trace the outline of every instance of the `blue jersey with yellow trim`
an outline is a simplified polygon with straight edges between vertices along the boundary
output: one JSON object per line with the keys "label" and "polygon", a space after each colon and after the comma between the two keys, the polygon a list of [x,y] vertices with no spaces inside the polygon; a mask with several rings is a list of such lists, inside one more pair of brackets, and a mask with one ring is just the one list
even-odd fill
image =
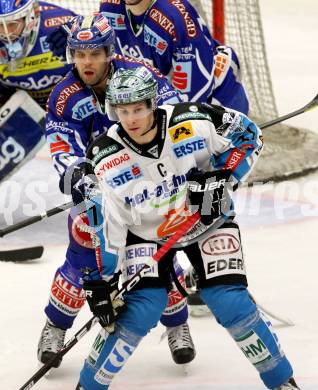
{"label": "blue jersey with yellow trim", "polygon": [[72,67],[63,63],[56,57],[52,54],[46,41],[47,35],[72,18],[75,14],[71,11],[46,2],[39,2],[40,8],[40,26],[35,44],[28,56],[19,59],[14,63],[0,65],[0,95],[4,96],[8,96],[13,93],[16,89],[21,89],[27,91],[34,100],[43,107],[45,106],[47,99],[52,89],[65,75]]}
{"label": "blue jersey with yellow trim", "polygon": [[154,1],[144,14],[136,17],[127,10],[123,1],[117,0],[101,0],[100,11],[105,13],[116,34],[116,51],[124,55],[145,60],[160,70],[161,73],[169,77],[174,88],[180,92],[184,101],[208,102],[225,106],[246,113],[248,112],[248,100],[243,86],[240,79],[240,71],[239,62],[234,50],[226,46],[220,46],[219,42],[213,39],[204,21],[188,1],[184,0],[166,0]]}
{"label": "blue jersey with yellow trim", "polygon": [[[54,163],[54,165],[61,177],[65,174],[65,171],[81,157],[85,157],[88,145],[98,136],[106,131],[114,122],[110,121],[107,116],[103,113],[92,89],[84,84],[80,79],[76,69],[72,69],[65,77],[53,90],[48,101],[48,110],[46,118],[46,136]],[[119,55],[115,55],[110,65],[110,77],[118,68],[135,68],[143,65],[147,67],[153,74],[158,83],[158,104],[176,103],[181,101],[180,97],[167,80],[159,71],[148,64],[138,60]]]}

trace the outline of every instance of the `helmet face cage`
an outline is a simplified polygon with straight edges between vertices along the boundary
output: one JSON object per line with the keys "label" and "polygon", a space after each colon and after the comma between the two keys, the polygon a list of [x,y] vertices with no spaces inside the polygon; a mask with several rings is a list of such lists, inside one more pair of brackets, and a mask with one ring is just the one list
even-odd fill
{"label": "helmet face cage", "polygon": [[113,28],[110,25],[107,18],[104,13],[95,13],[94,15],[88,16],[78,16],[73,19],[67,40],[66,57],[69,64],[75,63],[74,54],[76,50],[92,50],[101,48],[105,48],[107,57],[107,62],[111,61],[114,53],[115,36]]}
{"label": "helmet face cage", "polygon": [[[11,0],[3,0],[0,5],[0,24],[1,28],[0,39],[0,64],[4,64],[27,56],[34,46],[40,23],[40,16],[39,5],[36,0],[22,0],[19,2]],[[14,29],[14,24],[17,27]],[[20,31],[20,26],[23,28]],[[23,22],[23,27],[21,25]]]}

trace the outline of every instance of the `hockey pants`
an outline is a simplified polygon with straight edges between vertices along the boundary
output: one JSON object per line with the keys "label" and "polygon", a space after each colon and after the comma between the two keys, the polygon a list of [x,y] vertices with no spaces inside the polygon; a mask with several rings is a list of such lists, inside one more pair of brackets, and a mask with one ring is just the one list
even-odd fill
{"label": "hockey pants", "polygon": [[[75,218],[73,222],[71,217],[69,217],[68,225],[70,242],[66,254],[66,259],[63,265],[57,269],[52,284],[48,303],[45,308],[45,312],[47,316],[54,324],[63,329],[67,329],[71,328],[76,317],[85,302],[81,278],[84,276],[82,270],[88,268],[95,269],[96,265],[95,252],[93,248],[89,234],[80,230],[79,224],[87,224],[87,217],[83,216]],[[167,306],[161,317],[160,321],[164,326],[171,327],[178,326],[186,322],[188,318],[188,310],[186,300],[178,291],[174,283],[172,283],[173,287],[169,294],[169,301]],[[180,282],[184,285],[183,270],[175,260],[175,266],[176,274]]]}

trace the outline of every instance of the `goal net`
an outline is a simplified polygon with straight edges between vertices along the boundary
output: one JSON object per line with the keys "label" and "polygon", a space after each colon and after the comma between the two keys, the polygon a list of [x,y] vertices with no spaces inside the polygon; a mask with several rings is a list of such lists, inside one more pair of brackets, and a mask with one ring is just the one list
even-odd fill
{"label": "goal net", "polygon": [[[273,91],[270,72],[267,60],[260,9],[258,0],[190,0],[206,22],[215,38],[221,42],[233,47],[239,58],[242,74],[243,82],[247,92],[250,104],[250,110],[249,115],[259,124],[278,117],[278,112]],[[277,125],[264,130],[265,147],[258,164],[250,177],[250,181],[276,181],[305,174],[318,168],[318,163],[315,152],[318,148],[318,136],[310,131],[283,125]],[[51,2],[71,9],[80,14],[88,14],[99,9],[99,0],[52,0]]]}

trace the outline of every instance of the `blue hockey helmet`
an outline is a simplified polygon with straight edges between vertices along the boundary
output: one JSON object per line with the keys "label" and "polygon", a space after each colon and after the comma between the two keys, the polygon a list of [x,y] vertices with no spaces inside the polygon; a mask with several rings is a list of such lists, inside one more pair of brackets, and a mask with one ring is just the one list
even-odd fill
{"label": "blue hockey helmet", "polygon": [[91,50],[102,47],[106,49],[107,58],[111,60],[114,52],[115,38],[115,34],[113,29],[109,23],[105,13],[94,13],[93,15],[87,16],[77,16],[72,20],[67,41],[67,45],[66,56],[68,63],[74,63],[74,50]]}
{"label": "blue hockey helmet", "polygon": [[31,51],[35,44],[40,22],[40,10],[37,0],[0,0],[0,64],[4,64],[26,56]]}

